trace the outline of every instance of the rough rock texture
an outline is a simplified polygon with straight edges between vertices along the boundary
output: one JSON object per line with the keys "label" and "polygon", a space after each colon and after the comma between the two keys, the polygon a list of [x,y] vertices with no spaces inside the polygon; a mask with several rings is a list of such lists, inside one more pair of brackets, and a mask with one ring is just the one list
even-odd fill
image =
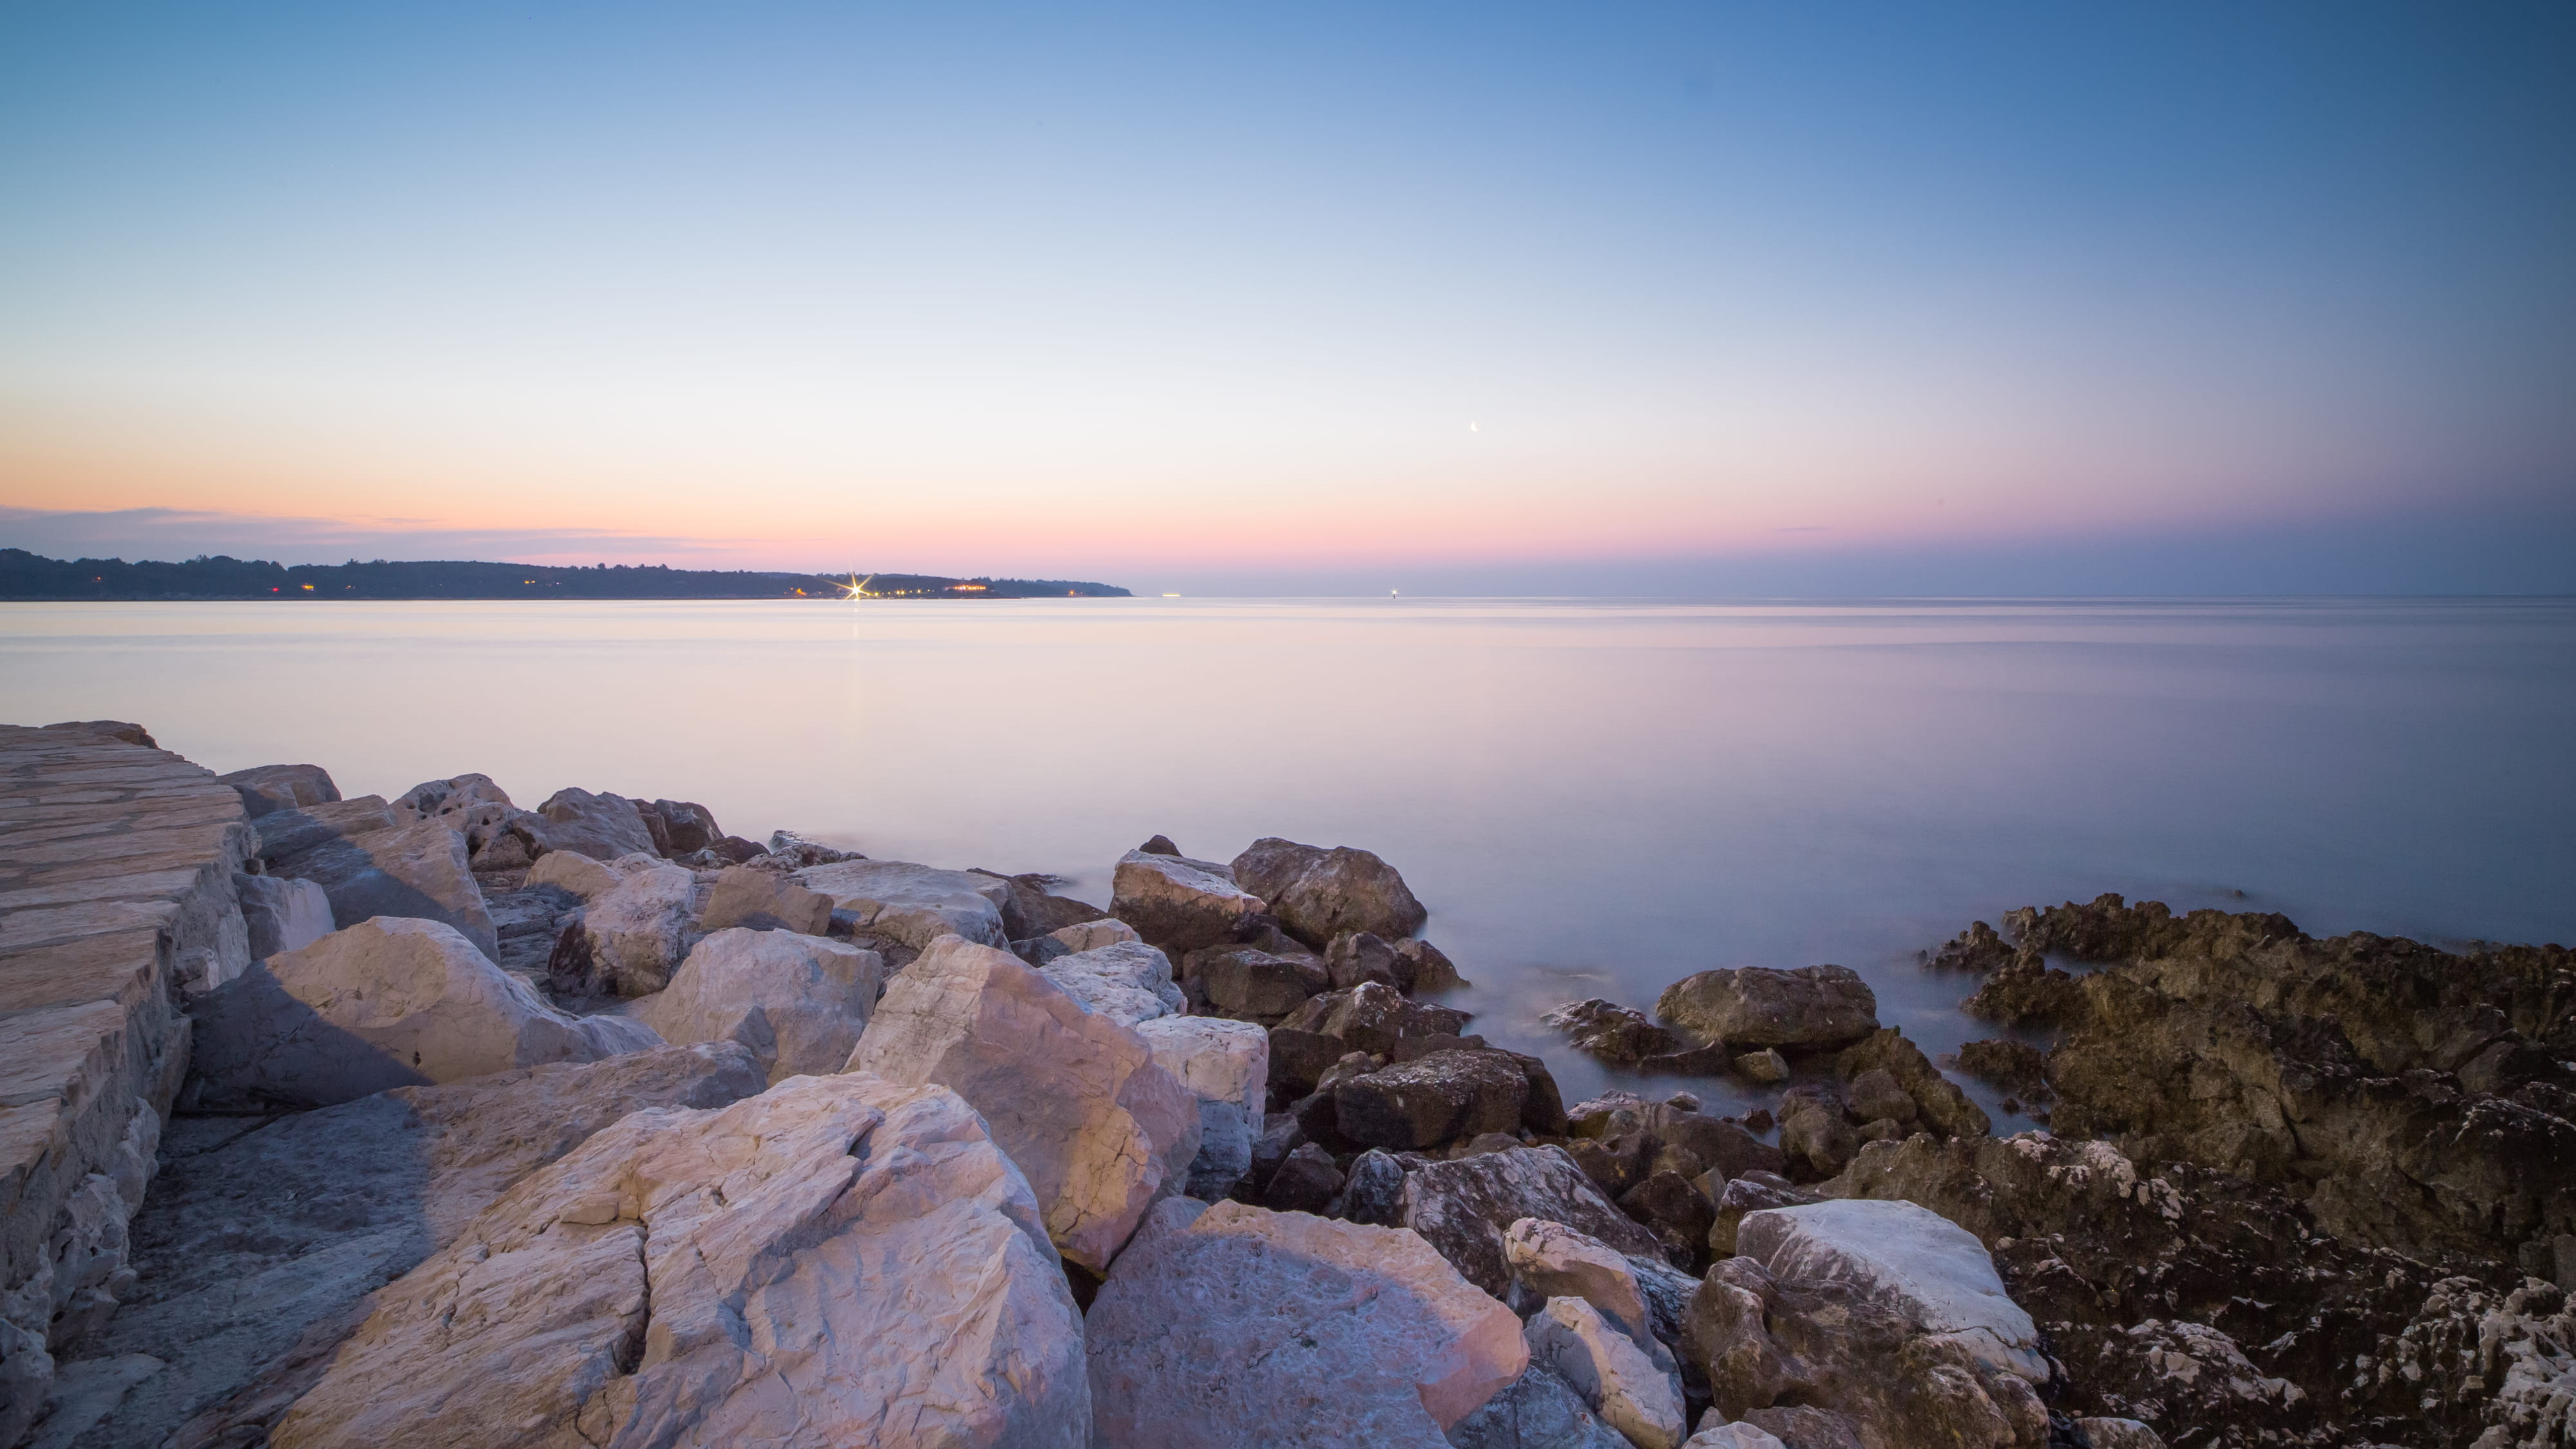
{"label": "rough rock texture", "polygon": [[1086,1011],[1065,991],[1009,953],[945,936],[894,978],[847,1065],[898,1083],[946,1085],[982,1113],[998,1143],[1030,1180],[1048,1233],[1064,1256],[1096,1272],[1107,1268],[1154,1200],[1180,1187],[1200,1147],[1198,1098],[1153,1060],[1148,1042],[1130,1027]]}
{"label": "rough rock texture", "polygon": [[1161,950],[1140,941],[1118,941],[1052,958],[1041,970],[1087,1009],[1131,1026],[1159,1017],[1178,1014],[1186,1010],[1186,1000],[1173,980],[1170,961]]}
{"label": "rough rock texture", "polygon": [[727,838],[708,808],[698,803],[658,799],[648,804],[638,803],[638,810],[661,853],[673,857],[691,854],[716,846]]}
{"label": "rough rock texture", "polygon": [[1529,1081],[1511,1055],[1495,1051],[1443,1050],[1383,1070],[1345,1079],[1332,1088],[1338,1131],[1354,1143],[1394,1150],[1423,1150],[1487,1133],[1511,1133],[1521,1125]]}
{"label": "rough rock texture", "polygon": [[[1715,1265],[1693,1297],[1685,1333],[1685,1349],[1704,1375],[1719,1413],[1752,1421],[1794,1445],[1836,1430],[1865,1449],[1905,1449],[1918,1444],[2040,1447],[2049,1441],[2049,1418],[2034,1385],[2047,1377],[2031,1320],[2005,1296],[1983,1249],[1969,1234],[1911,1203],[1830,1203],[1750,1214],[1738,1234],[1743,1254]],[[1777,1417],[1784,1409],[1822,1416],[1824,1424],[1801,1425]]]}
{"label": "rough rock texture", "polygon": [[1504,1241],[1511,1225],[1525,1218],[1539,1218],[1573,1228],[1626,1255],[1661,1258],[1661,1247],[1651,1232],[1622,1213],[1559,1147],[1537,1147],[1486,1153],[1455,1160],[1425,1163],[1407,1174],[1403,1202],[1403,1224],[1423,1236],[1474,1285],[1499,1298],[1509,1291],[1513,1276]]}
{"label": "rough rock texture", "polygon": [[524,887],[551,886],[562,890],[586,902],[611,891],[625,878],[629,862],[648,863],[652,857],[630,856],[613,862],[597,860],[578,851],[556,850],[538,858],[523,877]]}
{"label": "rough rock texture", "polygon": [[279,1118],[182,1118],[162,1146],[166,1165],[130,1227],[138,1285],[128,1306],[99,1334],[74,1348],[85,1360],[147,1367],[95,1410],[95,1424],[65,1437],[79,1449],[171,1443],[176,1449],[259,1443],[280,1413],[318,1377],[331,1352],[364,1318],[366,1295],[419,1264],[516,1180],[631,1112],[653,1107],[717,1107],[757,1093],[764,1086],[757,1065],[741,1047],[662,1047],[593,1064],[540,1066],[443,1086],[397,1089],[343,1105]]}
{"label": "rough rock texture", "polygon": [[239,793],[247,816],[254,818],[281,810],[339,801],[342,796],[326,770],[315,764],[257,766],[215,777],[222,783],[231,786]]}
{"label": "rough rock texture", "polygon": [[2278,915],[2172,914],[2156,902],[2131,907],[2108,895],[2089,905],[2017,911],[2006,918],[2027,959],[2040,950],[2119,964],[2077,979],[2046,1073],[2059,1098],[2051,1125],[2066,1136],[2107,1136],[2142,1164],[2188,1161],[2222,1169],[2304,1199],[2326,1231],[2428,1260],[2515,1262],[2525,1245],[2576,1232],[2576,951],[2510,946],[2463,957],[2366,933],[2315,942]]}
{"label": "rough rock texture", "polygon": [[300,949],[337,929],[327,892],[316,882],[261,875],[235,874],[234,883],[246,930],[250,960],[262,960],[283,951]]}
{"label": "rough rock texture", "polygon": [[1267,902],[1267,909],[1292,935],[1317,950],[1346,934],[1365,932],[1387,940],[1412,936],[1424,924],[1428,914],[1397,872],[1372,852],[1347,847],[1319,848],[1276,838],[1258,839],[1231,863],[1231,876],[1245,890]]}
{"label": "rough rock texture", "polygon": [[1771,1171],[1752,1170],[1725,1180],[1713,1200],[1714,1209],[1707,1243],[1713,1257],[1720,1259],[1737,1255],[1737,1231],[1746,1215],[1769,1209],[1802,1205],[1822,1201],[1824,1195],[1801,1188]]}
{"label": "rough rock texture", "polygon": [[1081,1320],[1042,1229],[1029,1187],[955,1093],[854,1075],[794,1079],[758,1097],[715,1111],[659,1110],[632,1115],[507,1191],[452,1243],[386,1290],[322,1379],[276,1426],[276,1449],[375,1442],[505,1448],[518,1445],[1083,1446],[1089,1412]]}
{"label": "rough rock texture", "polygon": [[1508,1226],[1504,1239],[1505,1255],[1516,1285],[1535,1302],[1566,1296],[1583,1299],[1644,1348],[1657,1342],[1644,1288],[1630,1258],[1599,1240],[1558,1223],[1537,1219],[1521,1219]]}
{"label": "rough rock texture", "polygon": [[[2012,1295],[2031,1312],[2067,1370],[2069,1411],[2138,1417],[2174,1443],[2467,1445],[2520,1412],[2503,1393],[2513,1363],[2563,1357],[2572,1340],[2540,1327],[2551,1315],[2520,1310],[2488,1322],[2519,1276],[2497,1266],[2486,1284],[2321,1232],[2305,1206],[2281,1194],[2183,1163],[2148,1172],[2106,1142],[2076,1142],[2028,1132],[2008,1139],[1913,1140],[1872,1145],[1826,1190],[1841,1195],[1907,1199],[1936,1210],[1986,1242]],[[2476,1373],[2437,1372],[2436,1362],[2464,1363],[2448,1345],[2469,1345]],[[2499,1443],[2534,1442],[2517,1431]]]}
{"label": "rough rock texture", "polygon": [[1571,1385],[1543,1366],[1535,1363],[1507,1389],[1451,1429],[1447,1439],[1453,1449],[1629,1449],[1629,1440],[1600,1421]]}
{"label": "rough rock texture", "polygon": [[695,876],[684,867],[631,857],[610,863],[620,876],[613,887],[590,898],[583,914],[577,951],[560,951],[548,967],[559,992],[639,997],[663,990],[691,948],[697,892]]}
{"label": "rough rock texture", "polygon": [[269,875],[318,882],[328,895],[335,920],[351,926],[374,916],[437,920],[454,927],[487,956],[497,953],[497,935],[479,886],[471,872],[463,838],[434,820],[379,824],[394,819],[382,801],[369,797],[360,801],[274,812],[256,822]]}
{"label": "rough rock texture", "polygon": [[1138,929],[1144,940],[1175,956],[1230,940],[1243,919],[1264,910],[1264,900],[1241,889],[1224,865],[1138,850],[1120,859],[1113,878],[1112,914]]}
{"label": "rough rock texture", "polygon": [[1012,941],[1051,935],[1071,926],[1106,919],[1107,913],[1083,901],[1051,893],[1054,887],[1067,883],[1058,877],[1034,873],[1009,875],[977,868],[970,873],[992,877],[1007,886],[1007,894],[1000,904],[1006,933]]}
{"label": "rough rock texture", "polygon": [[1612,1324],[1588,1302],[1578,1297],[1552,1297],[1528,1322],[1525,1332],[1533,1364],[1542,1364],[1567,1382],[1601,1418],[1639,1449],[1678,1449],[1688,1430],[1679,1378],[1658,1364],[1620,1327]]}
{"label": "rough rock texture", "polygon": [[1454,1008],[1408,1000],[1388,985],[1369,983],[1348,990],[1327,992],[1311,998],[1281,1026],[1336,1037],[1351,1049],[1382,1055],[1392,1052],[1398,1039],[1457,1035],[1471,1019],[1470,1014]]}
{"label": "rough rock texture", "polygon": [[1706,1040],[1739,1049],[1762,1047],[1813,1050],[1849,1045],[1878,1031],[1875,996],[1855,971],[1833,964],[1785,970],[1762,968],[1705,971],[1676,982],[1662,993],[1656,1007],[1656,1017]]}
{"label": "rough rock texture", "polygon": [[394,1087],[450,1082],[547,1062],[592,1061],[659,1044],[649,1027],[613,1017],[571,1017],[548,1006],[444,923],[379,917],[340,931],[297,951],[282,953],[197,1002],[192,1096],[197,1104],[316,1106],[344,1102]]}
{"label": "rough rock texture", "polygon": [[925,950],[938,937],[952,934],[979,945],[1003,946],[1008,942],[999,905],[1010,897],[1008,883],[990,876],[895,861],[850,860],[798,870],[795,880],[805,888],[831,897],[836,909],[848,911],[857,917],[857,929],[915,950]]}
{"label": "rough rock texture", "polygon": [[1225,945],[1193,951],[1185,968],[1190,980],[1215,1013],[1275,1024],[1298,1010],[1307,1000],[1331,988],[1330,972],[1311,957],[1278,955],[1249,946]]}
{"label": "rough rock texture", "polygon": [[1958,1085],[1944,1078],[1917,1046],[1891,1026],[1842,1051],[1835,1059],[1835,1073],[1847,1083],[1852,1111],[1866,1121],[1885,1117],[1910,1128],[1918,1123],[1941,1136],[1983,1136],[1991,1132],[1991,1119]]}
{"label": "rough rock texture", "polygon": [[1143,937],[1126,923],[1104,915],[1064,925],[1047,933],[1048,938],[1065,947],[1068,954],[1087,952],[1121,944],[1140,942]]}
{"label": "rough rock texture", "polygon": [[567,787],[547,799],[529,816],[517,817],[518,826],[532,835],[530,855],[539,857],[551,850],[571,850],[604,862],[633,853],[661,855],[635,801],[620,796]]}
{"label": "rough rock texture", "polygon": [[711,933],[734,927],[787,931],[819,936],[827,932],[835,904],[830,896],[810,890],[771,871],[736,866],[725,869],[717,876],[705,908],[698,921],[698,929]]}
{"label": "rough rock texture", "polygon": [[[1701,1428],[1683,1445],[1683,1449],[1789,1449],[1780,1438],[1757,1425],[1742,1421],[1712,1423],[1718,1416],[1713,1413],[1703,1419]],[[2097,1442],[2093,1449],[2122,1449],[2122,1446],[2106,1446]]]}
{"label": "rough rock texture", "polygon": [[1608,1061],[1633,1065],[1649,1057],[1673,1052],[1680,1044],[1670,1031],[1656,1024],[1643,1013],[1597,998],[1570,1003],[1546,1014],[1542,1022],[1566,1034],[1572,1047]]}
{"label": "rough rock texture", "polygon": [[1087,1321],[1096,1444],[1133,1449],[1200,1449],[1204,1446],[1385,1446],[1389,1449],[1445,1449],[1444,1433],[1512,1384],[1529,1365],[1520,1325],[1510,1310],[1479,1292],[1412,1234],[1223,1202],[1209,1209],[1177,1199],[1162,1206],[1098,1291]]}
{"label": "rough rock texture", "polygon": [[1137,1023],[1138,1034],[1147,1042],[1155,1061],[1197,1099],[1201,1131],[1199,1152],[1189,1166],[1184,1191],[1202,1202],[1225,1197],[1251,1168],[1253,1140],[1262,1127],[1268,1060],[1268,1036],[1254,1024],[1200,1017],[1166,1016]]}
{"label": "rough rock texture", "polygon": [[1326,1216],[1366,1224],[1393,1227],[1402,1225],[1405,1171],[1400,1160],[1385,1152],[1373,1149],[1356,1155],[1350,1164],[1342,1189],[1324,1211]]}
{"label": "rough rock texture", "polygon": [[631,1014],[671,1043],[735,1041],[754,1052],[774,1083],[796,1075],[834,1074],[847,1062],[873,1010],[885,973],[881,955],[845,943],[788,931],[733,927],[711,934],[694,947],[665,990],[639,1001]]}

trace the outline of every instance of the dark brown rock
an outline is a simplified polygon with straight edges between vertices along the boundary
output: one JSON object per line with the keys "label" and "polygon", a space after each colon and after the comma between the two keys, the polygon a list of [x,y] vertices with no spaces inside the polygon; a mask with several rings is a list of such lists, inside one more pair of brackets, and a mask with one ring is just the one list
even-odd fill
{"label": "dark brown rock", "polygon": [[1343,1188],[1345,1179],[1330,1153],[1313,1141],[1292,1149],[1271,1176],[1264,1191],[1263,1205],[1275,1210],[1323,1214]]}
{"label": "dark brown rock", "polygon": [[1528,1085],[1517,1065],[1501,1053],[1450,1049],[1338,1083],[1333,1089],[1337,1127],[1346,1138],[1368,1146],[1400,1150],[1426,1150],[1481,1133],[1517,1129]]}
{"label": "dark brown rock", "polygon": [[1662,1247],[1651,1232],[1625,1215],[1560,1148],[1538,1146],[1418,1165],[1405,1177],[1403,1221],[1442,1254],[1468,1280],[1499,1299],[1508,1293],[1512,1277],[1503,1249],[1503,1235],[1512,1223],[1527,1216],[1559,1223],[1598,1239],[1618,1252],[1660,1259]]}
{"label": "dark brown rock", "polygon": [[1244,890],[1265,900],[1268,912],[1307,945],[1320,949],[1340,935],[1365,931],[1389,940],[1414,935],[1428,915],[1397,872],[1372,852],[1346,847],[1323,849],[1273,837],[1256,841],[1231,863],[1234,877]]}
{"label": "dark brown rock", "polygon": [[1623,1211],[1655,1234],[1669,1262],[1694,1273],[1700,1270],[1707,1253],[1707,1238],[1714,1219],[1714,1205],[1693,1186],[1690,1178],[1675,1170],[1660,1170],[1652,1173],[1618,1198]]}
{"label": "dark brown rock", "polygon": [[1643,1013],[1598,997],[1563,1005],[1542,1018],[1544,1023],[1566,1034],[1571,1047],[1613,1063],[1630,1064],[1674,1052],[1678,1044],[1670,1031],[1656,1024]]}
{"label": "dark brown rock", "polygon": [[1741,1048],[1769,1046],[1793,1050],[1817,1050],[1848,1045],[1878,1030],[1874,994],[1857,973],[1838,965],[1820,965],[1785,971],[1762,968],[1704,971],[1667,987],[1657,1002],[1656,1017],[1707,1042],[1722,1042]]}

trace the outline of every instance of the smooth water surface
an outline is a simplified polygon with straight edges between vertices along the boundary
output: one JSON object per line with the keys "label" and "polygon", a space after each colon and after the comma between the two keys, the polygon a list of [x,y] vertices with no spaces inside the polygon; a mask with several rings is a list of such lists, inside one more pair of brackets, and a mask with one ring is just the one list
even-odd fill
{"label": "smooth water surface", "polygon": [[1478,985],[1461,999],[1488,1038],[1548,1050],[1571,1099],[1617,1078],[1555,1047],[1537,1012],[1594,993],[1646,1008],[1669,981],[1708,967],[1843,962],[1873,980],[1883,1013],[1936,1055],[1986,1031],[1951,1009],[1966,986],[1919,972],[1915,953],[2010,907],[2115,892],[2188,906],[2283,910],[2316,935],[2362,929],[2434,940],[2576,940],[2576,600],[1748,604],[1538,601],[1219,601],[1143,599],[1039,602],[0,604],[0,719],[126,718],[216,771],[279,761],[325,764],[350,796],[481,770],[530,806],[562,785],[703,802],[738,835],[788,828],[884,857],[1065,875],[1102,904],[1117,855],[1155,832],[1221,862],[1261,834],[1372,848],[1399,866],[1434,913],[1427,931]]}

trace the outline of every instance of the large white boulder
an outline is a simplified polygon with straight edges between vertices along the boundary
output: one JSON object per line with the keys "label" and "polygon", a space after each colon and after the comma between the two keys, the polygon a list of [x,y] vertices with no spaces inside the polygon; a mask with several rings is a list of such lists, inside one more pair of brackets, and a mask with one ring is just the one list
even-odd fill
{"label": "large white boulder", "polygon": [[613,794],[566,788],[549,797],[535,812],[514,817],[513,827],[533,835],[531,855],[541,856],[551,850],[572,850],[603,861],[634,853],[656,854],[651,834],[635,801]]}
{"label": "large white boulder", "polygon": [[1542,1363],[1573,1387],[1603,1420],[1640,1449],[1679,1449],[1688,1426],[1680,1382],[1672,1371],[1655,1363],[1621,1327],[1612,1323],[1582,1297],[1556,1297],[1530,1319],[1525,1330],[1533,1362]]}
{"label": "large white boulder", "polygon": [[1064,1256],[1096,1272],[1107,1268],[1155,1200],[1179,1188],[1200,1146],[1197,1098],[1156,1062],[1144,1037],[1109,1017],[1092,1014],[1054,982],[1007,952],[946,935],[892,979],[847,1066],[904,1084],[938,1084],[958,1092],[981,1113],[1035,1192],[1048,1233]]}
{"label": "large white boulder", "polygon": [[1644,1289],[1632,1259],[1589,1235],[1544,1219],[1524,1218],[1510,1224],[1503,1237],[1504,1252],[1518,1287],[1532,1298],[1543,1301],[1560,1297],[1580,1298],[1591,1305],[1652,1355],[1659,1351]]}
{"label": "large white boulder", "polygon": [[574,960],[549,963],[560,985],[634,998],[664,989],[685,956],[691,940],[696,886],[694,875],[685,867],[628,858],[610,864],[620,873],[615,886],[591,898],[583,912],[581,951]]}
{"label": "large white boulder", "polygon": [[1225,865],[1139,850],[1129,852],[1117,865],[1113,879],[1112,915],[1136,928],[1144,940],[1176,956],[1230,939],[1240,918],[1263,910],[1264,901],[1240,888]]}
{"label": "large white boulder", "polygon": [[115,1402],[108,1431],[64,1430],[67,1444],[244,1445],[265,1442],[268,1428],[366,1317],[365,1298],[448,1242],[512,1184],[633,1111],[654,1107],[719,1107],[763,1091],[766,1079],[746,1049],[729,1043],[658,1047],[596,1063],[544,1065],[442,1086],[402,1088],[331,1107],[274,1118],[255,1132],[218,1117],[174,1121],[168,1159],[134,1221],[135,1269],[150,1286],[149,1302],[118,1313],[84,1351],[100,1362],[138,1364],[151,1371]]}
{"label": "large white boulder", "polygon": [[594,1061],[660,1044],[642,1023],[611,1017],[573,1017],[545,1005],[526,984],[504,972],[450,926],[434,921],[376,917],[270,959],[194,1003],[194,1069],[204,1104],[329,1105],[400,1086],[457,1081],[541,1063]]}
{"label": "large white boulder", "polygon": [[798,1078],[726,1109],[637,1112],[514,1187],[440,1252],[377,1296],[372,1314],[270,1437],[277,1449],[399,1442],[511,1449],[562,1446],[878,1446],[882,1449],[1083,1449],[1090,1417],[1082,1322],[1024,1180],[955,1093],[848,1075]]}
{"label": "large white boulder", "polygon": [[1087,1319],[1095,1443],[1130,1449],[1244,1449],[1366,1445],[1381,1449],[1446,1449],[1445,1432],[1519,1378],[1529,1361],[1519,1322],[1508,1309],[1468,1283],[1412,1233],[1225,1202],[1209,1208],[1178,1198],[1161,1205],[1099,1290]]}
{"label": "large white boulder", "polygon": [[666,989],[637,1003],[631,1013],[669,1042],[737,1041],[755,1052],[774,1083],[791,1076],[833,1074],[846,1063],[873,1009],[885,971],[880,954],[837,941],[791,932],[733,927],[708,935],[693,948]]}
{"label": "large white boulder", "polygon": [[857,929],[919,951],[927,948],[937,937],[954,934],[972,943],[999,946],[1007,944],[1000,906],[1009,898],[1010,882],[999,878],[896,861],[854,860],[810,867],[795,873],[798,885],[831,898],[836,909],[849,911],[857,917]]}
{"label": "large white boulder", "polygon": [[1253,1143],[1265,1121],[1269,1052],[1268,1033],[1255,1023],[1194,1016],[1163,1016],[1137,1023],[1136,1030],[1147,1042],[1155,1060],[1197,1099],[1201,1131],[1200,1150],[1188,1169],[1186,1192],[1190,1197],[1209,1202],[1223,1198],[1250,1169]]}
{"label": "large white boulder", "polygon": [[564,890],[587,901],[613,890],[623,878],[623,870],[574,850],[556,850],[539,857],[529,869],[524,881],[525,887],[551,886]]}
{"label": "large white boulder", "polygon": [[1849,1199],[1750,1213],[1737,1228],[1737,1253],[1762,1263],[1776,1279],[1801,1285],[1846,1288],[1859,1299],[1903,1317],[1933,1335],[1956,1342],[1981,1363],[2038,1385],[2050,1377],[2033,1320],[2007,1293],[1986,1249],[1972,1233],[1929,1209],[1901,1200]]}
{"label": "large white boulder", "polygon": [[1173,980],[1172,964],[1161,950],[1138,941],[1113,943],[1053,958],[1040,969],[1090,1010],[1132,1026],[1151,1019],[1186,1012],[1186,998]]}

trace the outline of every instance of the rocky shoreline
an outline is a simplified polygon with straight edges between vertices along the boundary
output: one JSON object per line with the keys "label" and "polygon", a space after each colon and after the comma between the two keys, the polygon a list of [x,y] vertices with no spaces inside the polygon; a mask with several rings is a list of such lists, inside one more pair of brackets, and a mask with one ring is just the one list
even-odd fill
{"label": "rocky shoreline", "polygon": [[[1105,907],[1062,895],[1058,879],[869,859],[779,830],[762,843],[724,833],[703,806],[566,789],[529,811],[477,774],[348,801],[319,766],[237,771],[248,850],[231,884],[247,949],[173,970],[192,1045],[169,1111],[35,1275],[0,1288],[0,1446],[454,1444],[1409,1445],[1488,1449],[1904,1449],[1908,1446],[2576,1445],[2576,954],[2556,946],[2445,951],[2364,935],[2312,940],[2285,919],[2096,900],[1981,921],[1926,958],[2000,1034],[1939,1063],[1879,1017],[1868,983],[1840,966],[1698,972],[1643,1009],[1592,999],[1550,1015],[1572,1048],[1643,1070],[1759,1088],[1760,1110],[1719,1117],[1689,1091],[1565,1102],[1544,1059],[1490,1045],[1441,994],[1463,983],[1398,870],[1368,851],[1263,838],[1228,863],[1193,859],[1160,836],[1120,859]],[[2005,1138],[1950,1073],[1991,1081],[2049,1125]],[[148,750],[136,727],[74,726]]]}

